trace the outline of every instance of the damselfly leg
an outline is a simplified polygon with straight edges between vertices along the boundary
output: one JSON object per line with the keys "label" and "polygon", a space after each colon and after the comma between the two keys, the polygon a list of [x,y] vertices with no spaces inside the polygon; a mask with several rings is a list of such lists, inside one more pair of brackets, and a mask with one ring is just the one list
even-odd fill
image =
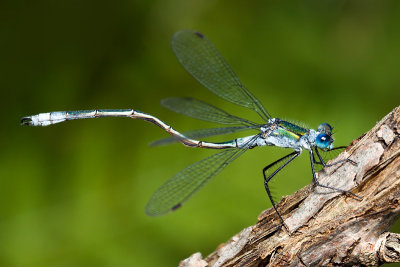
{"label": "damselfly leg", "polygon": [[[320,164],[324,166],[322,167],[328,167],[333,166],[340,163],[344,162],[348,162],[356,166],[357,166],[357,164],[356,162],[352,160],[347,158],[345,159],[339,160],[329,164],[326,164],[321,155],[317,147],[315,147],[315,152],[317,155],[320,161],[316,161],[314,156],[313,154],[313,159],[315,164]],[[328,152],[340,149],[344,149],[348,147],[344,146],[339,146],[341,147],[336,147],[331,149],[326,152]]]}
{"label": "damselfly leg", "polygon": [[[309,151],[311,166],[313,176],[313,180],[315,185],[321,187],[344,193],[349,194],[359,199],[361,199],[363,198],[349,191],[342,189],[333,187],[326,185],[320,184],[316,176],[315,167],[315,160],[312,149],[309,150]],[[348,160],[343,160],[335,163],[335,164],[339,163],[343,161],[347,161]],[[333,165],[334,164],[326,165],[325,163],[324,167]],[[320,157],[320,161],[322,159],[317,151],[317,155]]]}
{"label": "damselfly leg", "polygon": [[[272,195],[269,188],[268,183],[275,175],[285,167],[293,160],[301,154],[301,151],[295,151],[277,160],[263,168],[264,184],[265,189],[274,209],[276,212],[284,227],[288,230],[288,228],[284,222],[283,218],[277,209],[276,204],[272,197]],[[320,164],[324,166],[322,167],[327,167],[335,165],[344,162],[349,162],[356,165],[356,164],[353,160],[347,159],[340,160],[330,164],[325,163],[317,148],[315,148],[315,152],[319,158],[320,162],[316,161],[314,154],[312,149],[309,150],[311,166],[312,170],[313,177],[313,181],[315,185],[321,187],[336,191],[342,192],[353,196],[357,198],[362,199],[361,197],[349,191],[338,188],[333,187],[319,183],[316,175],[315,168],[315,164]],[[278,164],[281,164],[273,173],[267,176],[267,171],[273,167]],[[342,149],[346,147],[338,147],[336,148],[330,150]]]}
{"label": "damselfly leg", "polygon": [[[290,231],[284,222],[284,221],[282,217],[278,211],[274,200],[273,199],[270,190],[268,186],[268,182],[281,170],[286,166],[293,160],[301,154],[301,151],[295,151],[279,159],[274,162],[263,168],[264,184],[265,189],[272,204],[272,205],[286,230]],[[282,162],[284,163],[276,169],[272,174],[267,177],[266,173],[269,169],[277,164],[281,163]]]}

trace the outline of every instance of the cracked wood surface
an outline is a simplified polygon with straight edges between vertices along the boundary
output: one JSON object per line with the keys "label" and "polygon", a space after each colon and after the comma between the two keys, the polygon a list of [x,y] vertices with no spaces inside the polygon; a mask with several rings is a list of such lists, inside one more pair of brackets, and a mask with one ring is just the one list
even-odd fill
{"label": "cracked wood surface", "polygon": [[357,167],[348,162],[325,168],[317,174],[320,183],[351,191],[364,199],[360,200],[349,195],[318,187],[311,184],[301,189],[292,195],[284,197],[277,206],[290,232],[285,231],[273,209],[269,209],[261,213],[256,224],[243,230],[226,243],[219,246],[217,250],[203,260],[198,252],[179,264],[182,266],[311,266],[356,265],[378,266],[387,262],[400,262],[400,235],[387,232],[400,215],[400,107],[397,107],[377,124],[367,133],[352,142],[350,146],[333,161],[349,158],[357,162]]}

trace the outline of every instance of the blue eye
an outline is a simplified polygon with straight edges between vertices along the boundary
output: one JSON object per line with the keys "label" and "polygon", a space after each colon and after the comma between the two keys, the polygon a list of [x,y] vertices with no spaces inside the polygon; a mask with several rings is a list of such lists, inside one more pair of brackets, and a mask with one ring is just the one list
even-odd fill
{"label": "blue eye", "polygon": [[317,146],[322,149],[326,149],[330,147],[330,145],[332,142],[333,141],[330,135],[323,133],[322,133],[317,136],[315,141]]}

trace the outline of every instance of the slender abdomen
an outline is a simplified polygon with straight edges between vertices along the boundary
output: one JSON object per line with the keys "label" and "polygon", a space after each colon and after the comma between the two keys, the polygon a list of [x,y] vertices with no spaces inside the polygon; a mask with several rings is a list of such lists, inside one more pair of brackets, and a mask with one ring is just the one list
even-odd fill
{"label": "slender abdomen", "polygon": [[59,123],[70,120],[106,117],[125,117],[144,120],[152,123],[160,127],[174,137],[180,142],[186,146],[216,149],[233,148],[237,148],[238,144],[237,139],[221,143],[215,143],[195,140],[188,138],[179,132],[173,129],[173,128],[156,117],[133,109],[111,109],[103,110],[100,109],[96,110],[68,111],[61,111],[37,114],[37,115],[23,117],[20,124],[34,126],[46,126]]}

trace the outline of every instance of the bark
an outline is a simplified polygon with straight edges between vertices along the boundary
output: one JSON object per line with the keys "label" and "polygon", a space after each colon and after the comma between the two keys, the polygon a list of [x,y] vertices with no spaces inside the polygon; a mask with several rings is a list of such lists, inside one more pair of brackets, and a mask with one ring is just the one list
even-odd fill
{"label": "bark", "polygon": [[349,195],[318,187],[311,184],[301,189],[292,195],[283,197],[278,205],[279,209],[290,232],[285,230],[273,209],[269,209],[261,213],[256,224],[245,229],[217,248],[217,250],[202,260],[200,253],[196,253],[186,260],[181,262],[179,266],[331,266],[335,265],[356,266],[375,266],[391,262],[400,262],[400,235],[387,232],[400,215],[400,107],[398,107],[376,124],[372,130],[353,141],[350,146],[333,161],[349,158],[357,162],[357,166],[348,162],[325,168],[317,174],[320,183],[350,191],[363,198],[361,200]]}

